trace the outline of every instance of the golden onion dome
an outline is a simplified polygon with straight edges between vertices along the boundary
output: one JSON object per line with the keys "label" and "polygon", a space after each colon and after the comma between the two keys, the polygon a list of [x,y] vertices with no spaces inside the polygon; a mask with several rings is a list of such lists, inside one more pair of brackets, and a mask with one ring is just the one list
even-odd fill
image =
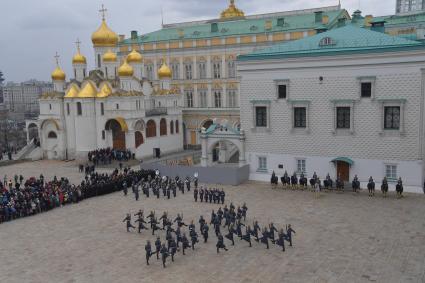
{"label": "golden onion dome", "polygon": [[57,66],[53,72],[52,71],[51,76],[52,80],[61,81],[65,81],[66,77],[66,75],[64,71],[57,65]]}
{"label": "golden onion dome", "polygon": [[128,64],[127,61],[128,60],[124,60],[123,64],[118,68],[118,72],[119,76],[127,77],[132,76],[133,76],[134,72],[133,67]]}
{"label": "golden onion dome", "polygon": [[230,2],[229,6],[226,10],[222,11],[221,15],[221,19],[237,18],[245,16],[243,11],[236,8],[235,3],[234,5],[234,0],[230,0]]}
{"label": "golden onion dome", "polygon": [[97,90],[93,82],[89,81],[88,81],[78,94],[77,97],[78,98],[95,98],[97,94]]}
{"label": "golden onion dome", "polygon": [[103,56],[103,61],[106,62],[115,62],[117,61],[117,57],[116,53],[115,53],[110,50],[106,52]]}
{"label": "golden onion dome", "polygon": [[134,49],[128,54],[127,59],[128,63],[141,63],[143,59],[142,55],[139,52]]}
{"label": "golden onion dome", "polygon": [[94,46],[96,47],[115,46],[117,45],[119,39],[117,34],[108,27],[105,20],[102,20],[101,26],[93,33],[91,38]]}
{"label": "golden onion dome", "polygon": [[97,94],[97,98],[105,98],[109,96],[112,92],[112,90],[110,86],[109,87],[108,83],[104,83],[102,87],[101,88],[100,92]]}
{"label": "golden onion dome", "polygon": [[162,65],[158,71],[158,75],[159,79],[167,78],[171,78],[172,76],[172,72],[170,68],[166,65],[165,60],[164,61]]}
{"label": "golden onion dome", "polygon": [[74,98],[78,97],[78,92],[79,94],[80,90],[75,84],[71,84],[71,86],[66,93],[64,97],[67,98]]}
{"label": "golden onion dome", "polygon": [[86,57],[84,56],[78,51],[77,54],[76,53],[72,59],[72,64],[87,64]]}

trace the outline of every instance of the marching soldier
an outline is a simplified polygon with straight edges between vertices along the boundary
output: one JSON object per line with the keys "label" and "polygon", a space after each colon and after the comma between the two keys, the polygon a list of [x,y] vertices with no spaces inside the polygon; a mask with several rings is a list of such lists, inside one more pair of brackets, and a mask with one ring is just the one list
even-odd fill
{"label": "marching soldier", "polygon": [[174,262],[174,256],[177,250],[177,246],[175,241],[172,237],[168,247],[169,251],[170,251],[171,257],[172,262]]}
{"label": "marching soldier", "polygon": [[152,254],[152,251],[150,242],[148,239],[146,246],[145,244],[146,258],[147,265],[149,265],[149,260]]}
{"label": "marching soldier", "polygon": [[264,227],[262,231],[262,235],[261,240],[260,238],[261,243],[266,244],[266,248],[269,249],[269,241],[268,243],[269,234],[266,227]]}
{"label": "marching soldier", "polygon": [[194,250],[195,245],[198,241],[199,242],[197,233],[196,233],[195,229],[191,229],[190,232],[191,241],[192,245],[192,250]]}
{"label": "marching soldier", "polygon": [[292,233],[296,234],[294,230],[292,228],[290,224],[289,224],[287,228],[286,234],[287,240],[290,244],[291,247],[292,245]]}
{"label": "marching soldier", "polygon": [[162,260],[163,266],[164,269],[166,267],[165,262],[166,264],[166,258],[169,256],[168,251],[165,245],[166,244],[163,244],[160,251],[161,253]]}
{"label": "marching soldier", "polygon": [[136,229],[135,228],[131,223],[131,215],[128,213],[124,219],[123,222],[127,222],[126,223],[127,232],[130,232],[130,228]]}
{"label": "marching soldier", "polygon": [[220,193],[220,199],[222,204],[224,204],[225,198],[225,193],[223,189],[222,189]]}
{"label": "marching soldier", "polygon": [[189,248],[190,247],[189,242],[187,238],[185,232],[182,237],[182,252],[184,256],[185,254],[185,249]]}
{"label": "marching soldier", "polygon": [[161,244],[160,237],[157,237],[156,241],[155,242],[155,249],[156,249],[155,251],[157,259],[157,260],[159,259],[159,255],[161,248]]}
{"label": "marching soldier", "polygon": [[138,233],[141,233],[141,230],[146,229],[144,230],[148,230],[148,228],[143,224],[147,224],[146,223],[143,218],[143,212],[142,214],[138,214],[139,216],[139,218],[134,222],[139,222],[138,225]]}
{"label": "marching soldier", "polygon": [[202,215],[201,215],[198,222],[199,222],[200,226],[200,230],[202,234],[203,227],[206,223],[206,222]]}
{"label": "marching soldier", "polygon": [[279,233],[278,234],[278,239],[275,243],[280,246],[282,246],[282,250],[284,253],[285,249],[285,238],[287,237],[284,233],[283,229],[280,229]]}
{"label": "marching soldier", "polygon": [[198,196],[198,190],[195,186],[194,192],[194,196],[195,202],[197,202]]}
{"label": "marching soldier", "polygon": [[223,236],[220,233],[218,236],[218,240],[216,245],[217,251],[217,253],[219,253],[219,249],[223,249],[227,251],[228,250],[225,245],[224,242]]}
{"label": "marching soldier", "polygon": [[252,231],[249,225],[246,228],[246,234],[242,236],[242,239],[248,242],[249,243],[249,247],[252,247],[251,241],[251,237]]}
{"label": "marching soldier", "polygon": [[275,236],[274,232],[278,232],[278,231],[275,227],[272,221],[269,226],[269,235],[272,242],[273,243],[275,243]]}
{"label": "marching soldier", "polygon": [[201,232],[204,238],[204,243],[207,243],[208,237],[208,233],[209,229],[208,224],[205,223],[202,227],[202,231]]}
{"label": "marching soldier", "polygon": [[228,229],[229,231],[230,232],[226,235],[224,236],[232,242],[232,246],[234,246],[234,239],[233,234],[234,236],[235,231],[233,227],[233,223],[232,225],[230,225]]}
{"label": "marching soldier", "polygon": [[202,189],[202,185],[199,191],[200,202],[203,202],[204,192],[203,187]]}

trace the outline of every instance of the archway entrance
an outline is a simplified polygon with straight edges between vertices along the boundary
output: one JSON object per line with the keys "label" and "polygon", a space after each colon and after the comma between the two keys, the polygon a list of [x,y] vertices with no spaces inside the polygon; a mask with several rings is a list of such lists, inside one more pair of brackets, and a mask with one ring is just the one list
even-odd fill
{"label": "archway entrance", "polygon": [[39,134],[37,125],[34,123],[30,123],[27,128],[28,134],[28,140],[31,141],[33,139],[38,141],[39,137]]}
{"label": "archway entrance", "polygon": [[350,167],[353,165],[354,161],[347,157],[338,157],[334,159],[331,161],[335,164],[336,168],[337,177],[340,177],[342,181],[348,182],[350,179]]}
{"label": "archway entrance", "polygon": [[125,121],[120,121],[116,119],[111,119],[106,123],[105,130],[111,131],[112,133],[112,147],[115,149],[122,150],[126,150],[125,131],[127,130],[126,126]]}
{"label": "archway entrance", "polygon": [[214,163],[220,164],[231,163],[235,164],[239,163],[239,157],[240,153],[239,149],[235,144],[231,142],[226,140],[222,140],[217,142],[211,146],[210,150],[208,153],[211,157],[211,161]]}

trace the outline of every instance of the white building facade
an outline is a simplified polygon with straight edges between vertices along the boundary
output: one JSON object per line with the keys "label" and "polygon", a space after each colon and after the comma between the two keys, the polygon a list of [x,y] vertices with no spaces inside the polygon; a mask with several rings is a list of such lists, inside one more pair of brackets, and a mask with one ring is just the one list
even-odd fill
{"label": "white building facade", "polygon": [[356,174],[364,187],[371,175],[378,185],[385,175],[392,182],[401,176],[407,191],[422,191],[424,176],[424,126],[425,48],[419,43],[348,25],[343,27],[308,38],[274,47],[248,55],[239,57],[238,70],[241,77],[241,126],[246,135],[246,159],[250,166],[250,179],[269,181],[272,170],[282,177],[285,170],[291,175],[295,172],[311,177],[315,171],[322,181],[328,173],[334,179],[339,176],[346,181],[351,181]]}

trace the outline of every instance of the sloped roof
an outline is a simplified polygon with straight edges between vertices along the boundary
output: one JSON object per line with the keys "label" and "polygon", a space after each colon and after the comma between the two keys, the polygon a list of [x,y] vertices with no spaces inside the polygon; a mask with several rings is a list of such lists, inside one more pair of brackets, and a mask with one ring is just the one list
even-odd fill
{"label": "sloped roof", "polygon": [[[120,45],[124,45],[136,43],[145,43],[171,40],[194,39],[210,38],[214,37],[231,36],[235,36],[264,33],[266,32],[291,31],[313,29],[323,24],[315,22],[315,12],[289,15],[281,16],[270,16],[270,18],[263,18],[257,19],[253,18],[245,19],[241,19],[229,21],[208,21],[193,25],[170,27],[165,27],[160,30],[149,33],[139,36],[137,40],[129,39],[120,42]],[[329,20],[327,26],[332,27],[336,23],[338,18],[347,14],[346,10],[340,9],[324,11],[322,16],[328,16]],[[218,32],[211,32],[211,22],[216,22],[218,25]],[[277,18],[284,18],[285,23],[282,27],[277,25]],[[271,29],[266,27],[266,22],[272,20],[272,25]]]}
{"label": "sloped roof", "polygon": [[406,39],[401,37],[393,36],[348,24],[348,25],[309,37],[298,40],[276,45],[265,49],[259,50],[249,54],[239,56],[237,60],[254,60],[266,57],[300,57],[332,55],[351,53],[383,52],[393,50],[399,50],[403,48],[424,48],[425,46],[420,42]]}

